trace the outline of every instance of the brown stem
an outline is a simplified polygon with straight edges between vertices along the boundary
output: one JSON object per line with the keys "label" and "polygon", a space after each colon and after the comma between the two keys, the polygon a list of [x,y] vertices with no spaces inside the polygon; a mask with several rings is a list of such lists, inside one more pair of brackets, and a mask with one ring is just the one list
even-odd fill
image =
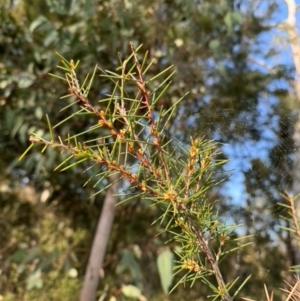
{"label": "brown stem", "polygon": [[191,229],[196,236],[200,247],[206,256],[206,257],[210,264],[214,272],[216,279],[218,283],[219,289],[222,293],[222,299],[225,301],[232,301],[231,297],[227,291],[225,282],[219,268],[218,264],[213,255],[207,243],[204,238],[200,232],[196,227],[192,225]]}

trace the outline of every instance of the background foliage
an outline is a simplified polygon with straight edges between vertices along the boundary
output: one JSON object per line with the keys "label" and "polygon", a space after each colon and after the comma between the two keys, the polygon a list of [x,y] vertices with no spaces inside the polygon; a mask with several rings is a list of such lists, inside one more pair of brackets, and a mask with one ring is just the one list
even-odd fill
{"label": "background foliage", "polygon": [[[122,57],[129,53],[128,43],[143,44],[143,48],[155,62],[150,75],[154,75],[173,63],[177,71],[171,88],[159,104],[167,108],[186,92],[191,91],[182,103],[177,116],[173,118],[169,133],[184,142],[190,135],[205,136],[225,144],[223,148],[224,156],[231,159],[225,170],[237,170],[226,184],[209,194],[212,203],[218,199],[217,207],[225,218],[245,224],[241,231],[253,235],[253,244],[228,259],[227,273],[244,278],[250,274],[254,275],[243,294],[259,299],[265,282],[271,288],[280,287],[290,265],[295,262],[289,235],[279,229],[278,224],[287,225],[278,218],[283,213],[276,204],[280,199],[279,193],[289,188],[291,180],[291,157],[293,150],[292,136],[296,102],[290,86],[293,70],[286,62],[274,64],[270,73],[260,62],[273,62],[278,55],[276,46],[264,37],[273,34],[271,24],[276,18],[276,13],[281,7],[277,1],[270,1],[263,7],[260,1],[183,0],[127,1],[110,0],[62,1],[7,1],[1,1],[0,38],[0,122],[1,171],[0,203],[1,213],[0,252],[1,268],[0,291],[5,300],[40,300],[43,293],[50,300],[72,300],[79,291],[95,227],[104,195],[88,199],[96,190],[91,186],[81,189],[87,178],[79,167],[60,174],[52,170],[60,161],[60,155],[48,148],[46,156],[33,152],[21,166],[16,160],[28,145],[29,134],[38,129],[46,132],[45,113],[56,123],[66,117],[60,110],[64,105],[57,99],[65,93],[65,88],[46,74],[54,73],[56,64],[55,50],[68,58],[81,60],[79,74],[90,73],[96,63],[103,69],[111,70],[118,65],[118,56]],[[157,226],[148,227],[160,213],[137,200],[118,208],[104,267],[106,279],[99,289],[99,294],[106,290],[115,294],[121,284],[133,284],[141,288],[144,295],[155,300],[168,298],[162,292],[156,260],[163,248],[164,237],[156,237],[160,230]],[[199,282],[192,290],[180,287],[171,295],[172,300],[203,299],[207,292]],[[90,98],[97,100],[113,89],[109,82],[99,80],[90,93]],[[91,120],[81,118],[75,124],[59,127],[61,133],[72,133],[90,126]]]}

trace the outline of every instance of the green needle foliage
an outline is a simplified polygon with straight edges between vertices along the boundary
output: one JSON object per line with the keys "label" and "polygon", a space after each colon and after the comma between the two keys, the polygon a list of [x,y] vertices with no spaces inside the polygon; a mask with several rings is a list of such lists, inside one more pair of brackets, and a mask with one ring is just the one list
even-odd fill
{"label": "green needle foliage", "polygon": [[[105,71],[96,66],[91,76],[86,76],[83,83],[79,82],[76,71],[80,62],[69,61],[60,56],[61,64],[58,68],[64,72],[64,76],[52,75],[68,85],[68,94],[61,99],[72,97],[75,101],[70,105],[77,106],[77,112],[71,114],[53,127],[47,117],[49,129],[48,140],[33,133],[30,139],[32,145],[42,145],[44,150],[48,147],[55,148],[64,153],[69,154],[56,169],[63,171],[83,163],[88,163],[88,170],[95,166],[99,169],[87,182],[94,180],[98,183],[108,183],[96,193],[101,192],[114,182],[102,180],[109,178],[130,182],[130,189],[122,194],[125,202],[137,196],[160,206],[164,211],[158,222],[165,224],[165,230],[170,232],[178,247],[176,251],[179,259],[176,268],[176,274],[183,271],[184,275],[178,284],[190,281],[192,285],[198,278],[212,290],[212,300],[232,300],[242,287],[236,288],[232,294],[231,289],[238,279],[226,283],[219,267],[220,262],[229,253],[242,246],[235,240],[235,249],[229,249],[230,233],[235,229],[224,224],[206,198],[207,191],[223,180],[216,176],[216,171],[225,161],[218,159],[218,152],[216,144],[203,138],[191,138],[190,146],[184,146],[176,139],[168,134],[168,125],[176,110],[178,104],[182,98],[175,102],[170,108],[157,110],[157,103],[171,83],[172,72],[171,67],[151,78],[147,78],[147,71],[151,68],[152,62],[148,64],[147,53],[142,59],[140,64],[138,50],[131,45],[131,55],[120,63],[120,67],[115,71]],[[55,128],[83,114],[89,114],[94,121],[94,125],[84,131],[64,137],[56,137]],[[113,91],[95,104],[89,98],[89,93],[97,72],[114,83]],[[162,82],[153,88],[154,79]]]}

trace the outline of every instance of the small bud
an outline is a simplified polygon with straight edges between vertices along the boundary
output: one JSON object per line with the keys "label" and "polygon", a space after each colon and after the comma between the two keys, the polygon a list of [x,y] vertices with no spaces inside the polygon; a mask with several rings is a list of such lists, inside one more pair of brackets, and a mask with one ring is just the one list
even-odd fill
{"label": "small bud", "polygon": [[99,117],[102,118],[106,117],[105,116],[104,112],[102,109],[99,113]]}

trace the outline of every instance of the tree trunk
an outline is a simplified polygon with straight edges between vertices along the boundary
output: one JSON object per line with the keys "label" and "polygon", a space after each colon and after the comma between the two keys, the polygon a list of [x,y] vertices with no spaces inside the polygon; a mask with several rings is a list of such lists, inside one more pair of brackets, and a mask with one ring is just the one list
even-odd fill
{"label": "tree trunk", "polygon": [[[292,174],[293,178],[292,191],[293,196],[296,196],[300,194],[300,114],[299,110],[300,104],[300,50],[299,39],[298,34],[296,29],[297,27],[296,21],[297,5],[295,0],[284,0],[287,6],[288,12],[287,18],[284,23],[284,28],[288,34],[289,44],[291,48],[293,62],[295,67],[294,88],[299,102],[297,107],[298,111],[298,117],[294,127],[294,133],[293,138],[295,146],[294,147],[293,169]],[[300,250],[298,245],[296,239],[294,239],[293,243],[296,265],[300,265]],[[299,220],[300,218],[300,198],[298,197],[295,201],[295,205],[296,213]]]}
{"label": "tree trunk", "polygon": [[[96,291],[98,286],[99,280],[99,272],[102,266],[103,261],[106,250],[107,244],[109,239],[111,227],[112,226],[117,198],[116,194],[117,194],[120,183],[119,181],[111,185],[107,191],[105,198],[103,207],[99,219],[94,238],[88,264],[85,275],[83,286],[81,292],[80,301],[95,301],[96,295]],[[111,178],[111,181],[115,181],[116,179]]]}

